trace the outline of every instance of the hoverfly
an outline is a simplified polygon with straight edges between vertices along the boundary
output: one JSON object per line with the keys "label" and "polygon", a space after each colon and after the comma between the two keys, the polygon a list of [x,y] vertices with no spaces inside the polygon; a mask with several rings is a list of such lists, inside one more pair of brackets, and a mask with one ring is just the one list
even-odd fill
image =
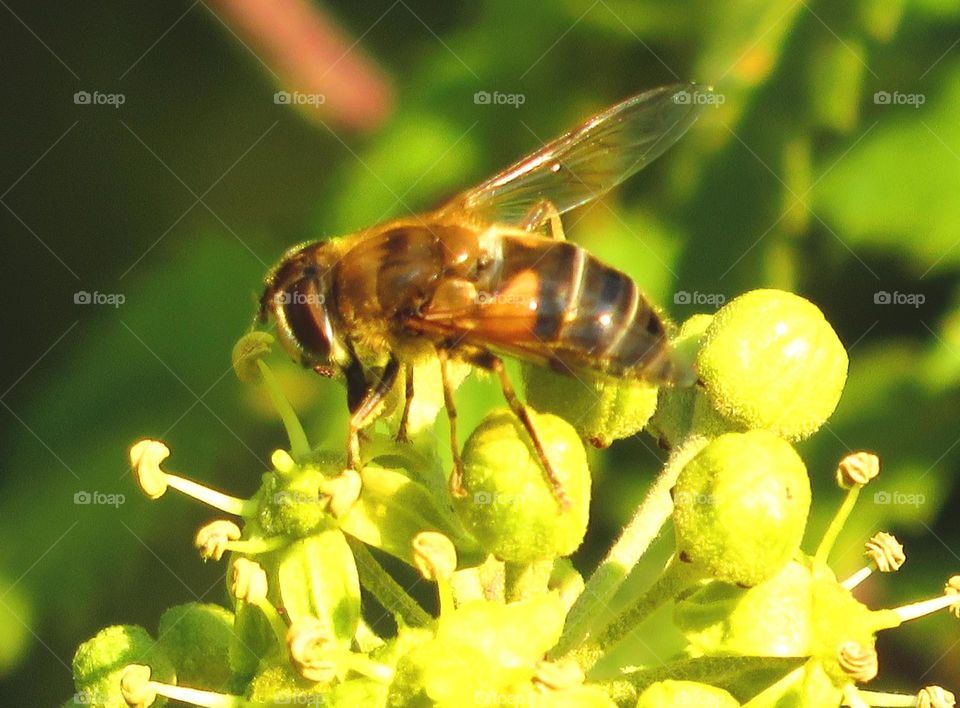
{"label": "hoverfly", "polygon": [[[267,276],[258,314],[262,323],[273,313],[281,343],[294,360],[324,376],[345,375],[349,413],[347,466],[359,470],[359,431],[379,416],[379,406],[405,367],[406,397],[397,439],[406,439],[406,423],[413,395],[412,363],[434,355],[439,359],[454,465],[450,489],[462,494],[462,468],[456,430],[456,413],[447,366],[451,359],[468,363],[498,376],[505,399],[527,431],[558,501],[565,503],[564,493],[525,407],[516,394],[499,355],[507,355],[563,372],[669,382],[675,373],[663,322],[630,278],[565,240],[560,215],[599,197],[649,164],[680,138],[695,121],[704,102],[690,100],[707,89],[691,84],[655,88],[611,107],[492,178],[429,213],[392,220],[337,239],[310,243],[291,249]],[[357,350],[382,353],[387,361],[378,377],[362,363]]]}

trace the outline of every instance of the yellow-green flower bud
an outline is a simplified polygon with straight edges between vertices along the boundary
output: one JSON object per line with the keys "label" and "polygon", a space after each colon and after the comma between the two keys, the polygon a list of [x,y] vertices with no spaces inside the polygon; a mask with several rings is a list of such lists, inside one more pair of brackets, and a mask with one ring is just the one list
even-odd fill
{"label": "yellow-green flower bud", "polygon": [[680,561],[694,564],[708,576],[726,582],[752,586],[778,572],[800,546],[810,506],[811,492],[805,465],[791,445],[770,432],[757,430],[744,433],[727,433],[711,441],[684,466],[674,489],[674,521],[677,543],[677,556]]}
{"label": "yellow-green flower bud", "polygon": [[[121,679],[129,664],[147,665],[152,671],[152,675],[157,681],[173,682],[176,675],[174,667],[163,648],[142,627],[129,625],[117,625],[101,630],[97,635],[80,645],[73,658],[73,675],[79,702],[110,708],[127,708],[127,703],[121,691]],[[166,705],[166,700],[160,697],[151,705],[160,706]],[[148,681],[151,672],[147,672]]]}
{"label": "yellow-green flower bud", "polygon": [[161,616],[158,629],[159,642],[176,668],[178,684],[219,691],[228,689],[232,672],[229,663],[229,647],[234,638],[234,615],[220,605],[191,602],[169,608]]}
{"label": "yellow-green flower bud", "polygon": [[404,654],[397,664],[395,676],[390,691],[390,706],[427,705],[474,705],[485,702],[505,700],[513,686],[533,680],[545,652],[556,643],[563,626],[565,609],[555,592],[506,605],[497,602],[479,601],[469,603],[440,617],[435,638],[417,646]]}
{"label": "yellow-green flower bud", "polygon": [[695,706],[699,708],[739,708],[740,704],[730,693],[724,690],[707,684],[690,681],[666,680],[651,684],[640,696],[637,703],[637,708],[662,708],[666,706]]}
{"label": "yellow-green flower bud", "polygon": [[524,371],[526,398],[529,405],[539,411],[560,416],[572,425],[583,439],[600,448],[609,446],[613,441],[631,436],[642,430],[657,408],[658,387],[643,381],[605,379],[597,377],[565,376],[542,366],[526,365]]}
{"label": "yellow-green flower bud", "polygon": [[656,411],[648,426],[649,432],[659,439],[661,446],[671,448],[679,446],[691,435],[713,435],[731,431],[731,426],[716,413],[702,388],[692,385],[693,381],[684,381],[684,372],[690,372],[689,378],[693,378],[694,365],[705,331],[713,319],[712,315],[699,314],[691,317],[683,323],[675,338],[671,340],[677,369],[680,373],[680,380],[677,385],[661,389]]}
{"label": "yellow-green flower bud", "polygon": [[846,351],[833,329],[816,306],[799,296],[778,290],[755,290],[734,299],[717,312],[706,331],[696,363],[699,377],[715,408],[725,417],[747,428],[768,429],[789,440],[800,440],[812,434],[828,419],[836,407],[845,384],[848,362]]}
{"label": "yellow-green flower bud", "polygon": [[555,415],[530,413],[534,428],[570,502],[566,508],[558,503],[538,457],[520,421],[508,409],[490,413],[467,440],[463,454],[465,495],[456,499],[456,508],[465,525],[486,550],[503,560],[517,562],[531,562],[569,555],[578,548],[585,534],[589,514],[590,476],[583,444],[571,425]]}
{"label": "yellow-green flower bud", "polygon": [[716,581],[704,584],[678,602],[674,609],[674,623],[683,633],[689,643],[688,652],[693,656],[759,656],[782,657],[807,655],[811,650],[813,626],[812,585],[811,572],[805,564],[790,561],[773,577],[755,586],[747,589]]}

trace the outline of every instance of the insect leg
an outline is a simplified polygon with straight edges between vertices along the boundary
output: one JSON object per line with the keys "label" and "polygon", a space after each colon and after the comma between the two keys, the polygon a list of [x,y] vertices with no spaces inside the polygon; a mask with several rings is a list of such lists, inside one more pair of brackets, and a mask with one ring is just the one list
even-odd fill
{"label": "insect leg", "polygon": [[350,405],[351,414],[348,426],[347,453],[347,467],[359,471],[360,467],[359,442],[359,431],[369,423],[377,407],[390,390],[395,382],[399,369],[399,362],[395,357],[391,356],[378,382],[374,385],[367,388],[358,400],[355,390],[351,396],[351,379],[348,367],[348,400],[353,399],[356,403]]}
{"label": "insect leg", "polygon": [[551,238],[562,241],[566,240],[559,212],[553,202],[548,199],[542,199],[531,209],[520,223],[521,228],[528,231],[535,231],[545,224],[548,224],[548,232]]}
{"label": "insect leg", "polygon": [[408,442],[408,436],[407,430],[410,411],[414,394],[414,382],[413,378],[414,374],[413,366],[408,364],[405,368],[405,401],[396,439],[399,442]]}
{"label": "insect leg", "polygon": [[455,496],[462,496],[466,493],[463,487],[463,465],[457,440],[456,423],[457,414],[453,398],[453,389],[450,383],[448,369],[448,362],[449,356],[446,350],[439,347],[436,350],[439,361],[444,395],[444,401],[449,423],[450,441],[454,468],[450,480],[451,493]]}
{"label": "insect leg", "polygon": [[514,413],[523,425],[533,444],[534,448],[555,496],[561,507],[565,509],[569,507],[570,503],[560,480],[548,458],[525,405],[519,399],[511,383],[502,360],[492,354],[488,354],[477,364],[493,372],[499,377],[504,398]]}

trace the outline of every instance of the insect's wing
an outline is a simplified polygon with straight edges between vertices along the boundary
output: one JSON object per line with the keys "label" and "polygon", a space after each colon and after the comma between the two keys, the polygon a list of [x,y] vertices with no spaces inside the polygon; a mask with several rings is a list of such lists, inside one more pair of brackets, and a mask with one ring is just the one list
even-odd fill
{"label": "insect's wing", "polygon": [[467,212],[488,223],[516,225],[541,201],[549,199],[561,214],[597,198],[642,169],[676,142],[694,123],[706,102],[700,99],[712,89],[692,84],[678,84],[653,89],[611,107],[475,188],[461,194],[445,206],[444,210]]}

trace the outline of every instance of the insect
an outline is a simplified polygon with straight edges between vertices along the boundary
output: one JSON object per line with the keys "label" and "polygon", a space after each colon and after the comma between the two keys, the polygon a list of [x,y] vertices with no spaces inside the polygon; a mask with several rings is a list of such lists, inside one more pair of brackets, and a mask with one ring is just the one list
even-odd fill
{"label": "insect", "polygon": [[[675,374],[663,322],[630,278],[565,240],[560,215],[601,196],[644,167],[674,144],[696,120],[704,103],[690,98],[710,90],[690,84],[659,87],[615,105],[431,213],[392,220],[337,239],[311,243],[291,249],[267,276],[258,316],[263,323],[273,314],[281,343],[294,360],[324,376],[345,376],[349,412],[347,465],[359,470],[359,432],[379,415],[379,406],[405,368],[405,402],[398,437],[404,440],[413,392],[413,363],[433,355],[439,359],[454,465],[450,483],[454,494],[462,494],[462,464],[457,441],[456,414],[448,368],[453,359],[496,374],[508,404],[525,428],[558,501],[566,505],[564,492],[524,404],[515,393],[500,356],[507,355],[566,373],[669,382]],[[386,360],[378,376],[361,361],[358,351],[382,353]]]}

